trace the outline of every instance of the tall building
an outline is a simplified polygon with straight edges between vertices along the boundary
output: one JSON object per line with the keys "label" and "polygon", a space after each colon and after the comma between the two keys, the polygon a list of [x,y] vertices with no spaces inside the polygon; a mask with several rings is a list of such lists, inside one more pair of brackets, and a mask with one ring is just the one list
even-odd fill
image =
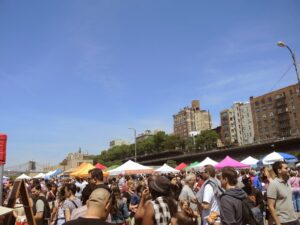
{"label": "tall building", "polygon": [[202,110],[200,108],[200,104],[199,100],[193,100],[192,103],[191,107],[186,107],[179,111],[177,114],[173,115],[174,134],[179,136],[183,138],[186,138],[190,136],[190,132],[197,131],[195,132],[200,132],[206,130],[211,129],[212,124],[211,121],[211,116],[209,112],[210,111]]}
{"label": "tall building", "polygon": [[227,145],[232,144],[243,145],[248,144],[252,144],[254,140],[254,132],[253,121],[252,117],[251,106],[249,102],[243,103],[238,102],[233,104],[233,106],[229,109],[224,110],[220,113],[221,121],[221,137],[223,142]]}
{"label": "tall building", "polygon": [[142,141],[147,139],[155,135],[159,132],[163,132],[163,131],[159,129],[156,129],[152,131],[150,130],[146,130],[142,133],[137,135],[136,140],[137,141]]}
{"label": "tall building", "polygon": [[115,139],[115,140],[110,141],[110,147],[119,146],[124,145],[128,145],[131,144],[127,141],[119,139]]}
{"label": "tall building", "polygon": [[258,97],[250,97],[251,107],[253,116],[255,136],[255,141],[260,142],[266,141],[271,139],[275,139],[292,136],[300,135],[300,101],[299,84],[295,84],[284,88],[270,92]]}

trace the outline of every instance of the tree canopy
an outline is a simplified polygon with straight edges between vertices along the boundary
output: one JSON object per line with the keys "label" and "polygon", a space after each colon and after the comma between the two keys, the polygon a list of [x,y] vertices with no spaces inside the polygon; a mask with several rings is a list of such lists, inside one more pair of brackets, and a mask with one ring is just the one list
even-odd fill
{"label": "tree canopy", "polygon": [[[183,139],[178,136],[171,134],[167,134],[162,131],[158,132],[154,135],[149,137],[146,139],[137,141],[137,155],[145,155],[162,152],[162,151],[179,150],[190,152],[197,152],[206,151],[211,149],[216,148],[217,144],[218,134],[213,130],[208,130],[201,132],[201,134],[194,137],[190,137],[186,139]],[[95,156],[95,160],[107,166],[114,164],[120,164],[121,160],[131,157],[134,157],[135,151],[135,147],[134,144],[126,145],[115,146],[107,150],[101,152],[101,155]]]}

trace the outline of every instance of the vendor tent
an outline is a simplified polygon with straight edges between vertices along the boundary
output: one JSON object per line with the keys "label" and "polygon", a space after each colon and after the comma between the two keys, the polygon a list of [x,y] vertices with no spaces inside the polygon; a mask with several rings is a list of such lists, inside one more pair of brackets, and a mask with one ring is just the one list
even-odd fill
{"label": "vendor tent", "polygon": [[77,167],[75,169],[71,169],[69,170],[74,170],[70,173],[74,173],[80,170],[88,164],[85,162],[84,162],[82,163]]}
{"label": "vendor tent", "polygon": [[23,174],[16,178],[16,180],[21,180],[25,179],[26,180],[30,180],[31,178],[31,177],[23,173]]}
{"label": "vendor tent", "polygon": [[248,165],[255,166],[256,166],[256,165],[259,160],[250,156],[241,161],[241,163]]}
{"label": "vendor tent", "polygon": [[37,178],[38,179],[46,177],[45,176],[45,174],[44,173],[40,173],[38,174],[32,178]]}
{"label": "vendor tent", "polygon": [[63,171],[60,169],[58,169],[54,171],[53,172],[51,175],[51,177],[54,177],[62,173]]}
{"label": "vendor tent", "polygon": [[109,167],[103,170],[106,172],[116,168],[120,166],[121,165],[113,165]]}
{"label": "vendor tent", "polygon": [[77,177],[86,177],[88,176],[88,172],[96,167],[89,163],[86,163],[81,169],[74,172],[70,174],[70,176]]}
{"label": "vendor tent", "polygon": [[109,171],[108,171],[110,175],[127,174],[135,174],[148,173],[148,174],[153,172],[153,169],[150,167],[142,165],[138,163],[134,162],[130,160],[129,160],[120,166],[116,168]]}
{"label": "vendor tent", "polygon": [[218,164],[219,163],[215,161],[208,157],[207,156],[204,160],[197,164],[192,167],[195,169],[201,168],[207,165],[211,165],[214,166]]}
{"label": "vendor tent", "polygon": [[49,171],[49,172],[45,174],[44,179],[48,180],[52,177],[55,172],[55,170],[51,171]]}
{"label": "vendor tent", "polygon": [[262,162],[258,162],[258,164],[268,165],[272,164],[277,161],[285,161],[289,163],[294,163],[298,161],[297,157],[294,156],[290,154],[278,152],[273,152],[265,156],[261,161]]}
{"label": "vendor tent", "polygon": [[194,166],[200,163],[197,161],[196,161],[192,163],[183,169],[183,170],[188,171],[188,170],[193,169]]}
{"label": "vendor tent", "polygon": [[76,168],[71,168],[69,169],[64,171],[64,174],[69,174],[76,171],[78,169]]}
{"label": "vendor tent", "polygon": [[228,156],[226,156],[225,159],[224,159],[215,166],[216,169],[221,169],[227,166],[232,167],[237,169],[244,168],[249,168],[250,166],[239,162],[235,160]]}
{"label": "vendor tent", "polygon": [[105,170],[107,167],[99,163],[98,163],[94,166],[97,168],[103,170]]}
{"label": "vendor tent", "polygon": [[186,164],[182,162],[183,163],[181,163],[176,167],[175,168],[175,169],[180,170],[182,170],[188,166]]}
{"label": "vendor tent", "polygon": [[155,172],[164,173],[176,173],[180,172],[180,171],[173,168],[166,164],[164,164],[164,165],[155,170]]}

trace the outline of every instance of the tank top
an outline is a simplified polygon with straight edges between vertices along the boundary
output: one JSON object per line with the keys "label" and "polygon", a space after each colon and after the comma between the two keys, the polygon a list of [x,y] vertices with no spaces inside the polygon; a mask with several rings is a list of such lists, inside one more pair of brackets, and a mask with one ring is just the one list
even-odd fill
{"label": "tank top", "polygon": [[151,202],[153,206],[154,212],[154,219],[155,225],[169,225],[171,218],[171,217],[170,213],[169,208],[166,202],[163,198],[164,197],[159,197],[152,201]]}

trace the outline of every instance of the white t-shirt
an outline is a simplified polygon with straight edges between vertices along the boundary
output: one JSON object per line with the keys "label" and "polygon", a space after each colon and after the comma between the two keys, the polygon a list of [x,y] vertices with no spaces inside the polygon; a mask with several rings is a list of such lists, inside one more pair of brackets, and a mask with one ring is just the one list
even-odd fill
{"label": "white t-shirt", "polygon": [[81,198],[83,189],[86,187],[87,183],[86,181],[85,181],[81,183],[77,181],[75,184],[77,188],[78,187],[80,190],[76,192],[75,196],[78,198]]}
{"label": "white t-shirt", "polygon": [[207,225],[208,224],[206,218],[207,217],[211,214],[212,211],[216,212],[220,212],[219,207],[219,199],[215,196],[212,185],[208,184],[206,184],[204,188],[203,202],[209,203],[210,207],[211,208],[207,210],[203,209],[202,211],[203,225]]}

